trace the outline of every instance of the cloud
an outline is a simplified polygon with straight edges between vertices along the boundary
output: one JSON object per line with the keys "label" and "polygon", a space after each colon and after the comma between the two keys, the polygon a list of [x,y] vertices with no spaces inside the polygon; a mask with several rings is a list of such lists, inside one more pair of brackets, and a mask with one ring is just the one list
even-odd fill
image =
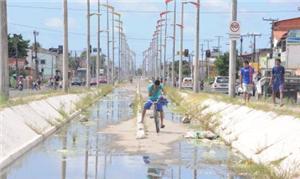
{"label": "cloud", "polygon": [[[63,27],[63,19],[61,18],[55,17],[51,17],[53,18],[46,19],[44,23],[44,25],[48,27],[49,28],[58,29],[62,29]],[[69,27],[70,29],[75,28],[76,28],[77,24],[75,20],[76,19],[71,18],[67,19],[69,20]]]}
{"label": "cloud", "polygon": [[200,4],[202,4],[203,9],[208,10],[214,10],[219,11],[226,10],[230,10],[230,5],[231,5],[229,1],[225,0],[206,0],[208,1],[204,1]]}

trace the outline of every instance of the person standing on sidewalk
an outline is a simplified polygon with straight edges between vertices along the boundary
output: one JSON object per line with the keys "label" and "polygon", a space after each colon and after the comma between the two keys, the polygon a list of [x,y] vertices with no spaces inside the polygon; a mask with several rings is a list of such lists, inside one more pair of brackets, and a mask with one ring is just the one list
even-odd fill
{"label": "person standing on sidewalk", "polygon": [[253,91],[253,79],[254,69],[250,66],[249,65],[249,61],[245,60],[243,64],[244,66],[240,71],[240,81],[241,87],[243,90],[244,99],[244,103],[249,102],[250,98],[250,95]]}
{"label": "person standing on sidewalk", "polygon": [[276,64],[274,68],[273,66],[271,79],[270,83],[271,88],[272,86],[272,95],[274,106],[276,103],[276,95],[279,91],[280,95],[280,106],[283,106],[283,96],[284,84],[285,80],[284,77],[285,73],[285,69],[282,65],[281,67],[281,61],[280,59],[276,59]]}

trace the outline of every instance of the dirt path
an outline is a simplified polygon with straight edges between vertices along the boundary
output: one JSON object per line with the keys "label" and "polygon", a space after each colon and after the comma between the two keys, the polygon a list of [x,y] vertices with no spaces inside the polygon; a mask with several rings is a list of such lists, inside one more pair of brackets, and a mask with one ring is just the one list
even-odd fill
{"label": "dirt path", "polygon": [[[168,151],[172,148],[171,144],[183,138],[183,135],[187,132],[187,128],[183,124],[179,124],[166,120],[165,121],[166,128],[162,129],[160,133],[156,134],[154,122],[152,118],[150,118],[151,110],[147,112],[145,120],[145,125],[146,139],[136,139],[136,117],[127,121],[119,123],[120,124],[110,126],[98,132],[108,134],[113,134],[117,136],[117,140],[114,140],[114,144],[112,145],[122,149],[125,152],[132,154],[153,154],[163,156]],[[146,89],[147,83],[141,83],[141,93],[146,100],[147,93]],[[129,86],[130,93],[136,92]]]}

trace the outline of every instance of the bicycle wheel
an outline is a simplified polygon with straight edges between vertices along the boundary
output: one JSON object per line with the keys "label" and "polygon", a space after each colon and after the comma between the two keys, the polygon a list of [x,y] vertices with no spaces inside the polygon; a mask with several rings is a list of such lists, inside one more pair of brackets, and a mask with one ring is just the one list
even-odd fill
{"label": "bicycle wheel", "polygon": [[156,132],[159,133],[160,131],[160,126],[158,125],[160,125],[158,113],[157,108],[155,103],[154,108],[154,118],[155,122]]}

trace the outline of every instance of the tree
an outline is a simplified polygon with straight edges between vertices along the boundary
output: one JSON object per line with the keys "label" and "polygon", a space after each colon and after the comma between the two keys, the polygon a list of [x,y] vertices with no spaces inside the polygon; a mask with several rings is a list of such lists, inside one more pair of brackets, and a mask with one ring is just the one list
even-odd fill
{"label": "tree", "polygon": [[[184,60],[182,62],[182,73],[183,77],[186,77],[191,75],[191,71],[189,62]],[[175,65],[175,73],[178,77],[179,71],[179,61],[175,61],[174,65]]]}
{"label": "tree", "polygon": [[217,74],[221,76],[228,76],[229,72],[229,53],[224,53],[226,54],[220,56],[220,58],[219,56],[215,62],[215,66],[217,71]]}
{"label": "tree", "polygon": [[25,58],[27,55],[27,50],[29,47],[30,40],[24,40],[21,34],[9,34],[8,37],[8,45],[9,57]]}

